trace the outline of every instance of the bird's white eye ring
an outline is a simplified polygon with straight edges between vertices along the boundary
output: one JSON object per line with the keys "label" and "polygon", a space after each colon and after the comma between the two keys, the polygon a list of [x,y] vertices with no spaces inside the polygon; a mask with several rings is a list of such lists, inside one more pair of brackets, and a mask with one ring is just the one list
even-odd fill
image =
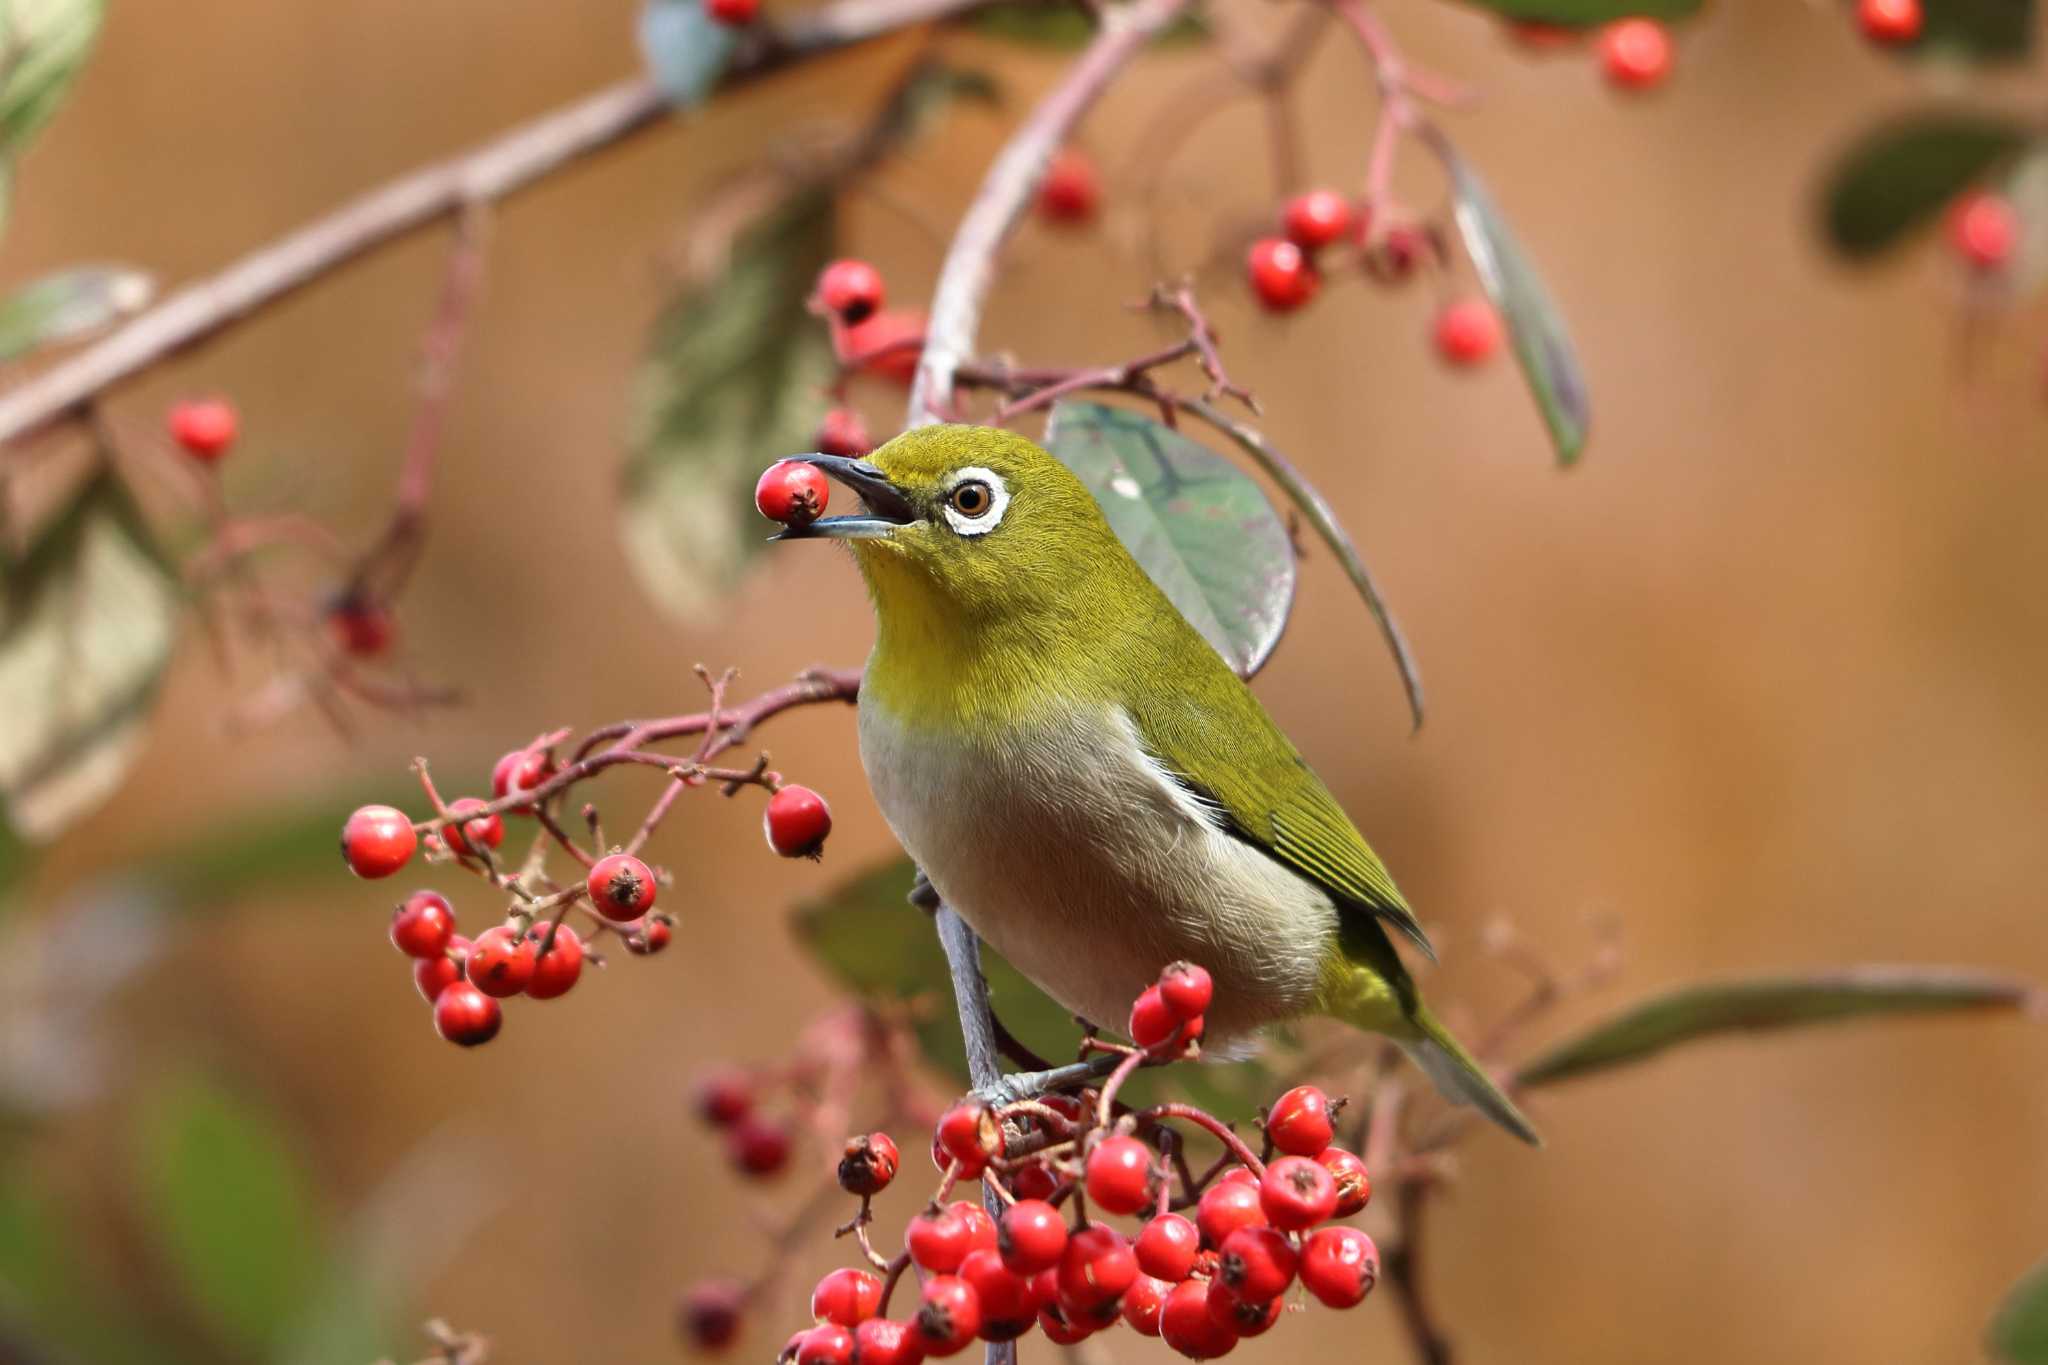
{"label": "bird's white eye ring", "polygon": [[1001,521],[1009,500],[1009,493],[1003,480],[991,471],[976,467],[959,470],[948,484],[942,505],[943,514],[954,531],[964,536],[979,536],[991,530]]}

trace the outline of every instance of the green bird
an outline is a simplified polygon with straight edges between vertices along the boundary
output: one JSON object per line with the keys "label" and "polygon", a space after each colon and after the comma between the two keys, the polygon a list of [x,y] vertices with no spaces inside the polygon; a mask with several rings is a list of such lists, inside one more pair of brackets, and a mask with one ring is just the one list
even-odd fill
{"label": "green bird", "polygon": [[903,433],[863,459],[797,455],[856,491],[864,509],[785,532],[782,538],[832,537],[849,545],[874,603],[879,632],[861,684],[858,712],[862,762],[883,815],[939,894],[986,942],[1067,1009],[1096,1024],[1115,1025],[1166,963],[1186,958],[1208,968],[1216,984],[1203,1044],[1224,1055],[1269,1023],[1320,1013],[1395,1040],[1451,1100],[1471,1103],[1524,1141],[1540,1143],[1530,1123],[1424,1004],[1390,939],[1390,931],[1435,954],[1386,868],[1260,702],[1131,557],[1080,480],[1052,455],[1016,433],[980,426],[933,425]]}

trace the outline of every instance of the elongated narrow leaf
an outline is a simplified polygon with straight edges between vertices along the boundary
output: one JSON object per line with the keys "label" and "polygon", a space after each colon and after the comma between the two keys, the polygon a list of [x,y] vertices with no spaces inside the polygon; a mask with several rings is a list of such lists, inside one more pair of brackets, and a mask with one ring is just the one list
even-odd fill
{"label": "elongated narrow leaf", "polygon": [[1894,45],[1889,49],[1903,59],[1955,59],[1989,63],[2012,62],[2024,59],[2033,47],[2035,6],[2032,0],[1932,0],[1924,6],[1921,31],[1913,42]]}
{"label": "elongated narrow leaf", "polygon": [[804,299],[833,248],[833,214],[824,193],[804,192],[781,204],[736,241],[723,270],[685,293],[660,317],[637,390],[634,449],[623,476],[623,536],[632,563],[648,596],[687,621],[699,620],[724,594],[773,529],[753,511],[750,490],[761,469],[779,456],[807,450],[834,364],[823,327],[805,312]]}
{"label": "elongated narrow leaf", "polygon": [[245,1357],[263,1355],[304,1310],[327,1251],[304,1171],[274,1117],[265,1108],[194,1074],[168,1084],[154,1096],[139,1125],[138,1190],[154,1249],[186,1292],[190,1304],[224,1346]]}
{"label": "elongated narrow leaf", "polygon": [[2042,1007],[2043,998],[2033,986],[2011,978],[1967,970],[1914,966],[1857,966],[1806,976],[1699,984],[1651,999],[1543,1053],[1520,1069],[1517,1083],[1526,1088],[1641,1061],[1680,1044],[1724,1033],[1763,1031],[1868,1016]]}
{"label": "elongated narrow leaf", "polygon": [[1567,467],[1579,458],[1587,438],[1590,419],[1589,397],[1580,365],[1562,317],[1483,181],[1446,141],[1435,144],[1452,179],[1456,219],[1463,242],[1485,290],[1505,322],[1518,362],[1553,440],[1559,464]]}
{"label": "elongated narrow leaf", "polygon": [[2044,1260],[2027,1273],[2010,1291],[2000,1306],[1989,1328],[1987,1346],[1993,1356],[2012,1365],[2048,1365],[2048,1260]]}
{"label": "elongated narrow leaf", "polygon": [[170,579],[129,498],[111,473],[102,472],[24,555],[0,564],[0,717],[0,794],[15,829],[32,840],[47,840],[112,793],[135,754],[172,645],[177,599]]}
{"label": "elongated narrow leaf", "polygon": [[1046,433],[1047,448],[1073,470],[1090,489],[1120,539],[1178,609],[1242,676],[1254,674],[1276,647],[1293,601],[1297,566],[1286,528],[1258,484],[1229,460],[1144,415],[1091,402],[1062,402],[1055,405]]}
{"label": "elongated narrow leaf", "polygon": [[90,51],[104,17],[105,0],[0,0],[0,154],[12,155],[53,115]]}
{"label": "elongated narrow leaf", "polygon": [[1947,203],[1970,184],[1982,180],[2025,147],[2030,135],[2018,122],[2000,115],[1949,110],[1918,112],[1873,129],[1840,155],[1825,178],[1822,205],[1824,234],[1836,251],[1853,260],[1873,259],[1936,218]]}
{"label": "elongated narrow leaf", "polygon": [[654,83],[670,102],[684,109],[701,104],[723,74],[738,44],[738,28],[711,18],[701,0],[645,0],[640,16],[639,33],[642,52]]}
{"label": "elongated narrow leaf", "polygon": [[1497,13],[1510,20],[1568,27],[1586,27],[1604,24],[1627,17],[1640,16],[1669,22],[1692,17],[1702,6],[1703,0],[1473,0],[1479,7]]}
{"label": "elongated narrow leaf", "polygon": [[[822,899],[799,907],[793,922],[798,935],[818,960],[854,994],[871,1002],[914,1005],[917,1037],[925,1058],[964,1088],[968,1075],[946,959],[929,914],[906,901],[916,870],[907,858],[865,872]],[[1071,1015],[986,945],[982,960],[995,1014],[1012,1033],[1041,1056],[1055,1063],[1074,1059],[1080,1032]],[[1170,1088],[1227,1115],[1248,1116],[1272,1095],[1273,1073],[1257,1061],[1226,1065],[1184,1065],[1144,1074],[1126,1094],[1135,1103],[1145,1103]],[[1114,1033],[1126,1021],[1102,1021]],[[1141,981],[1132,985],[1133,998],[1148,983]]]}
{"label": "elongated narrow leaf", "polygon": [[32,281],[0,301],[0,361],[12,360],[42,347],[75,340],[142,309],[152,297],[155,285],[146,273],[124,266],[96,265],[61,270]]}

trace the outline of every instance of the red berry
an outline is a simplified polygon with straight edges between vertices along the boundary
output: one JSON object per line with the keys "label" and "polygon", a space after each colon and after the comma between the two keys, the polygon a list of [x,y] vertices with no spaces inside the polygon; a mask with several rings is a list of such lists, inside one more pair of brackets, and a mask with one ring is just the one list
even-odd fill
{"label": "red berry", "polygon": [[446,898],[431,890],[422,890],[414,893],[394,910],[389,932],[392,944],[408,957],[431,959],[444,957],[448,943],[454,932],[456,921],[452,908]]}
{"label": "red berry", "polygon": [[939,1145],[958,1166],[961,1179],[978,1178],[991,1160],[1001,1154],[1003,1147],[1002,1127],[990,1107],[977,1101],[967,1101],[951,1106],[942,1116],[936,1128],[936,1137]]}
{"label": "red berry", "polygon": [[190,456],[207,463],[215,462],[227,452],[237,438],[239,426],[237,411],[226,399],[185,400],[173,405],[168,416],[169,433]]}
{"label": "red berry", "polygon": [[1203,1237],[1209,1245],[1220,1248],[1232,1233],[1242,1228],[1264,1226],[1267,1220],[1262,1208],[1259,1189],[1255,1185],[1235,1180],[1213,1183],[1202,1195],[1197,1205],[1196,1221]]}
{"label": "red berry", "polygon": [[346,820],[341,839],[342,854],[352,872],[361,878],[374,879],[389,876],[404,867],[416,850],[417,837],[410,821],[401,811],[384,804],[360,807]]}
{"label": "red berry", "polygon": [[795,1356],[796,1365],[851,1365],[854,1346],[851,1330],[839,1324],[827,1322],[811,1328],[800,1335]]}
{"label": "red berry", "polygon": [[1166,1213],[1148,1220],[1135,1241],[1135,1254],[1140,1268],[1146,1275],[1170,1282],[1177,1282],[1191,1274],[1200,1243],[1200,1232],[1192,1221],[1176,1213]]}
{"label": "red berry", "polygon": [[1231,1233],[1220,1245],[1217,1280],[1238,1300],[1245,1303],[1264,1303],[1282,1294],[1293,1280],[1297,1263],[1297,1253],[1284,1234],[1269,1227],[1242,1227]]}
{"label": "red berry", "polygon": [[502,1018],[498,1003],[467,982],[455,982],[442,989],[434,1002],[433,1014],[436,1031],[445,1039],[465,1047],[481,1045],[496,1036],[501,1026]]}
{"label": "red berry", "polygon": [[716,21],[729,26],[745,26],[754,22],[759,12],[759,0],[705,0],[707,13]]}
{"label": "red berry", "polygon": [[627,923],[641,918],[655,904],[657,888],[655,876],[645,863],[630,854],[614,853],[600,859],[591,868],[586,881],[587,890],[594,907],[610,921]]}
{"label": "red berry", "polygon": [[1434,341],[1440,355],[1455,366],[1470,367],[1483,363],[1494,354],[1503,339],[1504,331],[1499,315],[1485,299],[1474,297],[1453,300],[1442,308],[1434,323]]}
{"label": "red berry", "polygon": [[1174,1033],[1181,1023],[1166,1004],[1158,986],[1151,986],[1142,991],[1134,1003],[1127,1030],[1134,1043],[1148,1050],[1161,1047]]}
{"label": "red berry", "polygon": [[1212,1318],[1241,1338],[1255,1337],[1269,1330],[1277,1321],[1283,1306],[1278,1297],[1255,1302],[1239,1300],[1221,1280],[1211,1280],[1204,1305]]}
{"label": "red berry", "polygon": [[475,854],[480,846],[495,849],[503,843],[504,829],[502,818],[494,813],[463,819],[472,812],[485,810],[486,803],[475,797],[465,797],[449,803],[448,812],[459,819],[445,828],[444,834],[453,850],[459,854]]}
{"label": "red berry", "polygon": [[1092,220],[1098,211],[1101,194],[1100,178],[1092,158],[1079,148],[1069,146],[1061,149],[1055,154],[1047,168],[1039,189],[1038,206],[1040,214],[1050,222],[1069,225],[1083,224]]}
{"label": "red berry", "polygon": [[679,1305],[678,1320],[683,1334],[698,1350],[717,1351],[731,1344],[739,1334],[745,1300],[745,1289],[736,1282],[722,1279],[700,1282],[687,1292]]}
{"label": "red berry", "polygon": [[1173,1286],[1170,1282],[1141,1273],[1123,1297],[1120,1304],[1121,1314],[1134,1330],[1146,1337],[1158,1337],[1160,1333],[1160,1320],[1166,1299]]}
{"label": "red berry", "polygon": [[903,310],[878,311],[864,321],[836,329],[834,337],[836,353],[843,364],[906,386],[910,384],[916,372],[927,320],[922,312]]}
{"label": "red berry", "polygon": [[1329,189],[1318,189],[1293,197],[1285,206],[1282,228],[1287,238],[1304,251],[1313,252],[1342,240],[1354,232],[1357,220],[1350,202],[1337,192]]}
{"label": "red berry", "polygon": [[465,972],[470,983],[485,994],[501,998],[516,995],[524,991],[534,976],[536,960],[535,944],[510,926],[500,925],[486,931],[477,937],[468,953]]}
{"label": "red berry", "polygon": [[1135,1280],[1139,1270],[1128,1240],[1115,1229],[1102,1224],[1092,1224],[1071,1234],[1055,1275],[1060,1303],[1070,1318],[1114,1305]]}
{"label": "red berry", "polygon": [[874,444],[859,415],[849,408],[835,407],[827,411],[814,436],[814,448],[821,453],[851,458],[859,458],[871,452]]}
{"label": "red berry", "polygon": [[1372,1189],[1369,1173],[1361,1158],[1347,1150],[1333,1146],[1326,1149],[1315,1158],[1332,1176],[1336,1191],[1336,1202],[1332,1216],[1339,1218],[1349,1217],[1363,1210],[1370,1200]]}
{"label": "red berry", "polygon": [[769,1177],[779,1174],[787,1164],[791,1148],[791,1137],[781,1126],[749,1115],[729,1130],[727,1139],[728,1153],[735,1167],[744,1174],[757,1177]]}
{"label": "red berry", "polygon": [[1005,1210],[998,1224],[998,1251],[1005,1265],[1020,1275],[1032,1275],[1054,1267],[1059,1263],[1068,1241],[1067,1228],[1058,1210],[1042,1199],[1022,1199]]}
{"label": "red berry", "polygon": [[980,1250],[997,1251],[999,1239],[997,1225],[980,1203],[963,1200],[956,1200],[947,1206],[962,1219],[968,1230],[968,1253]]}
{"label": "red berry", "polygon": [[753,1103],[753,1084],[745,1073],[731,1068],[709,1074],[698,1081],[695,1088],[695,1106],[700,1117],[714,1127],[729,1127],[751,1114]]}
{"label": "red berry", "polygon": [[535,950],[535,964],[532,976],[525,989],[525,994],[532,999],[553,999],[567,993],[579,979],[585,957],[585,949],[576,932],[566,923],[553,926],[551,943],[549,922],[539,922],[530,927],[527,936]]}
{"label": "red berry", "polygon": [[945,1357],[958,1353],[972,1342],[981,1328],[981,1310],[975,1290],[963,1278],[943,1272],[927,1280],[923,1286],[920,1305],[913,1319],[914,1332],[929,1356]]}
{"label": "red berry", "polygon": [[1209,1281],[1190,1279],[1178,1283],[1167,1296],[1159,1320],[1160,1334],[1167,1345],[1182,1355],[1195,1360],[1213,1359],[1228,1354],[1237,1345],[1237,1333],[1211,1316],[1208,1307]]}
{"label": "red berry", "polygon": [[1268,1140],[1281,1152],[1293,1155],[1313,1157],[1329,1146],[1335,1134],[1328,1096],[1318,1087],[1303,1085],[1284,1092],[1268,1111],[1264,1125]]}
{"label": "red berry", "polygon": [[1041,1330],[1050,1342],[1056,1345],[1069,1346],[1086,1339],[1096,1329],[1092,1323],[1075,1321],[1068,1318],[1056,1303],[1042,1303],[1039,1309],[1038,1322]]}
{"label": "red berry", "polygon": [[956,1206],[932,1206],[912,1218],[906,1229],[906,1247],[915,1265],[929,1273],[952,1274],[974,1247],[974,1230],[958,1212]]}
{"label": "red berry", "polygon": [[458,934],[451,937],[442,955],[414,960],[413,977],[417,989],[426,1001],[433,1004],[447,987],[463,977],[464,964],[471,941]]}
{"label": "red berry", "polygon": [[1232,1165],[1217,1177],[1217,1183],[1240,1183],[1256,1187],[1259,1182],[1260,1177],[1247,1167],[1240,1165]]}
{"label": "red berry", "polygon": [[1059,1178],[1048,1163],[1040,1160],[1019,1166],[1010,1173],[1010,1187],[1012,1194],[1020,1201],[1040,1201],[1049,1199],[1059,1188]]}
{"label": "red berry", "polygon": [[1668,31],[1660,22],[1645,18],[1627,18],[1607,25],[1599,32],[1598,43],[1603,68],[1610,83],[1624,89],[1646,89],[1662,83],[1670,73],[1674,58],[1674,48]]}
{"label": "red berry", "polygon": [[1858,0],[1856,15],[1864,34],[1874,41],[1887,44],[1906,44],[1918,37],[1922,29],[1924,16],[1920,0]]}
{"label": "red berry", "polygon": [[854,1328],[854,1365],[918,1365],[924,1353],[911,1324],[907,1321],[871,1317]]}
{"label": "red berry", "polygon": [[1138,1212],[1155,1200],[1156,1184],[1151,1149],[1134,1137],[1119,1135],[1106,1138],[1096,1144],[1084,1163],[1087,1194],[1097,1206],[1112,1214],[1126,1215]]}
{"label": "red berry", "polygon": [[1375,1285],[1379,1272],[1379,1257],[1372,1239],[1356,1227],[1340,1226],[1321,1229],[1307,1240],[1300,1258],[1299,1274],[1303,1285],[1323,1303],[1336,1308],[1349,1308],[1361,1302]]}
{"label": "red berry", "polygon": [[1263,238],[1254,243],[1248,253],[1247,266],[1251,287],[1265,308],[1274,312],[1290,312],[1308,303],[1320,288],[1320,277],[1302,249],[1293,242],[1282,238]]}
{"label": "red berry", "polygon": [[326,629],[337,650],[357,658],[374,658],[388,651],[396,632],[396,619],[387,607],[375,602],[358,598],[346,598],[333,604],[326,613]]}
{"label": "red berry", "polygon": [[1573,27],[1531,20],[1517,20],[1506,23],[1508,34],[1520,46],[1531,51],[1547,51],[1575,46],[1582,36],[1582,31]]}
{"label": "red berry", "polygon": [[1036,1298],[1028,1279],[1007,1268],[997,1252],[985,1248],[970,1253],[960,1266],[958,1274],[975,1292],[981,1315],[979,1334],[984,1341],[997,1342],[1013,1340],[1027,1332],[1035,1321],[1037,1312]]}
{"label": "red berry", "polygon": [[756,508],[768,519],[797,527],[809,525],[821,516],[829,503],[829,487],[824,475],[813,465],[801,460],[790,459],[777,462],[764,471],[757,483],[755,497]]}
{"label": "red berry", "polygon": [[1306,1230],[1333,1216],[1339,1194],[1331,1174],[1317,1159],[1292,1155],[1279,1157],[1269,1164],[1260,1187],[1262,1209],[1273,1226],[1290,1231]]}
{"label": "red berry", "polygon": [[855,259],[841,259],[828,264],[820,273],[816,286],[817,301],[822,308],[849,326],[861,323],[881,308],[885,298],[883,278],[878,270],[866,261]]}
{"label": "red berry", "polygon": [[811,1313],[819,1322],[833,1322],[850,1329],[875,1314],[880,1304],[882,1283],[880,1277],[868,1271],[847,1267],[832,1271],[817,1283],[811,1298]]}
{"label": "red berry", "polygon": [[887,1187],[899,1170],[900,1158],[897,1146],[887,1133],[877,1131],[868,1135],[849,1138],[837,1169],[839,1185],[849,1193],[862,1196],[872,1196]]}
{"label": "red berry", "polygon": [[2019,220],[2012,204],[2001,195],[1982,191],[1972,191],[1957,199],[1949,212],[1948,229],[1952,248],[1973,268],[1988,271],[2003,267],[2011,257],[2019,238]]}
{"label": "red berry", "polygon": [[1213,1001],[1213,979],[1207,970],[1193,963],[1182,961],[1169,965],[1162,974],[1157,986],[1164,1004],[1177,1020],[1186,1021],[1202,1017]]}
{"label": "red berry", "polygon": [[[544,783],[553,774],[553,766],[546,750],[520,749],[505,753],[493,767],[492,781],[493,797],[500,798],[530,791]],[[512,808],[515,812],[528,813],[533,808],[529,805]]]}
{"label": "red berry", "polygon": [[625,946],[630,953],[640,956],[649,956],[659,953],[668,946],[672,935],[672,922],[666,915],[656,914],[646,918],[640,927],[625,937]]}
{"label": "red berry", "polygon": [[818,857],[831,828],[830,806],[816,792],[799,785],[788,785],[777,790],[770,798],[764,816],[764,830],[770,849],[785,857]]}
{"label": "red berry", "polygon": [[1396,223],[1387,228],[1374,248],[1366,255],[1364,263],[1369,274],[1387,284],[1399,284],[1408,278],[1425,253],[1432,249],[1431,238],[1420,228],[1411,224]]}

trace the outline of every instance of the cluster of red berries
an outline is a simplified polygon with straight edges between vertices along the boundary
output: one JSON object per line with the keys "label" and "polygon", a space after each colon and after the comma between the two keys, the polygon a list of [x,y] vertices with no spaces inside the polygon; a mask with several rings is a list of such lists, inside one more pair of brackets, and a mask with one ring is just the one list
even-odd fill
{"label": "cluster of red berries", "polygon": [[413,893],[394,912],[389,933],[393,944],[413,961],[413,978],[418,991],[432,1005],[435,1030],[445,1039],[468,1048],[494,1039],[502,1026],[501,999],[522,994],[534,999],[553,999],[567,993],[580,978],[587,948],[571,925],[517,917],[483,932],[473,941],[455,932],[455,914],[447,898],[429,889]]}
{"label": "cluster of red berries", "polygon": [[[1053,1094],[997,1109],[971,1097],[948,1108],[934,1128],[933,1157],[944,1177],[933,1200],[907,1223],[901,1253],[884,1255],[868,1232],[872,1199],[890,1185],[901,1167],[896,1143],[882,1132],[849,1138],[837,1168],[839,1185],[862,1202],[853,1223],[870,1266],[835,1269],[817,1283],[810,1302],[813,1324],[791,1335],[778,1358],[786,1365],[905,1365],[957,1355],[974,1343],[1014,1341],[1036,1328],[1057,1344],[1072,1344],[1121,1322],[1195,1360],[1219,1357],[1279,1322],[1295,1284],[1321,1302],[1340,1309],[1361,1303],[1378,1279],[1379,1254],[1362,1230],[1331,1224],[1365,1209],[1372,1185],[1361,1160],[1333,1143],[1336,1105],[1311,1085],[1286,1091],[1265,1115],[1266,1159],[1228,1138],[1239,1159],[1207,1181],[1179,1189],[1148,1135],[1159,1136],[1159,1114],[1126,1112],[1114,1093],[1133,1065],[1184,1055],[1199,1037],[1214,985],[1202,967],[1177,962],[1136,1000],[1130,1021],[1137,1042],[1100,1093]],[[736,1340],[748,1291],[729,1281],[697,1285],[683,1303],[682,1327],[697,1347],[716,1350]],[[748,1111],[743,1095],[721,1086],[700,1092],[707,1117],[731,1129]],[[1004,1205],[996,1218],[971,1199],[948,1199],[958,1181],[983,1180]],[[892,1317],[889,1306],[905,1273],[915,1275],[915,1307]],[[1133,1235],[1103,1219],[1142,1218]],[[1228,1137],[1221,1122],[1202,1116],[1212,1132]]]}
{"label": "cluster of red berries", "polygon": [[762,1116],[757,1108],[758,1088],[756,1080],[745,1072],[727,1068],[700,1079],[695,1092],[695,1110],[704,1122],[724,1135],[727,1154],[735,1171],[750,1178],[765,1179],[780,1175],[787,1167],[793,1145],[790,1127],[785,1123]]}
{"label": "cluster of red berries", "polygon": [[885,288],[882,274],[869,262],[849,258],[832,261],[821,271],[810,300],[811,309],[829,319],[835,354],[843,367],[908,386],[914,375],[927,319],[921,311],[885,308]]}
{"label": "cluster of red berries", "polygon": [[[1396,223],[1372,242],[1369,206],[1351,201],[1333,189],[1316,189],[1291,198],[1283,207],[1280,234],[1256,239],[1247,252],[1246,269],[1251,289],[1263,307],[1275,313],[1293,312],[1309,303],[1321,289],[1319,262],[1326,252],[1344,247],[1360,251],[1366,272],[1389,282],[1404,279],[1429,246],[1426,235],[1413,226]],[[1499,348],[1505,329],[1497,312],[1484,298],[1457,297],[1442,305],[1433,322],[1432,338],[1441,357],[1455,366],[1473,366],[1488,360]]]}

